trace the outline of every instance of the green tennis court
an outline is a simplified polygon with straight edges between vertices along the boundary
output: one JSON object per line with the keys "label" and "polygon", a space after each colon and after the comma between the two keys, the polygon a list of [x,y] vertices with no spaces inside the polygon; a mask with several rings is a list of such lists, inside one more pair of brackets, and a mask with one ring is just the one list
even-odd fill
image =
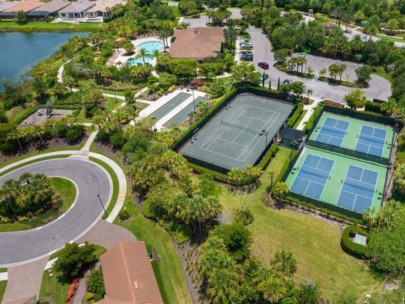
{"label": "green tennis court", "polygon": [[383,198],[387,170],[386,166],[371,162],[354,158],[324,150],[306,146],[300,154],[286,180],[286,182],[291,192],[304,196],[359,214],[363,214],[365,210],[372,208],[377,211],[380,208]]}
{"label": "green tennis court", "polygon": [[206,165],[212,164],[217,168],[221,168],[228,170],[235,168],[243,168],[248,165],[255,165],[271,143],[273,139],[293,110],[295,106],[293,104],[250,94],[241,94],[235,98],[220,112],[213,118],[186,143],[179,151],[191,161],[195,162],[201,165]]}
{"label": "green tennis court", "polygon": [[391,151],[391,147],[394,134],[394,129],[390,126],[386,125],[354,118],[347,116],[339,115],[324,111],[310,137],[311,140],[332,146],[344,148],[375,157],[389,159]]}

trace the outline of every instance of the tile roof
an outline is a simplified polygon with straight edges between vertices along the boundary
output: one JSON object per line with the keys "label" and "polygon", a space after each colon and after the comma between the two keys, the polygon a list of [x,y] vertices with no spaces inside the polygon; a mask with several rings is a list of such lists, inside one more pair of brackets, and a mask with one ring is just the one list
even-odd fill
{"label": "tile roof", "polygon": [[96,303],[98,304],[163,304],[163,302],[155,276],[146,249],[145,243],[140,241],[133,242],[121,241],[114,247],[101,256],[101,261],[106,291],[106,298],[103,300]]}
{"label": "tile roof", "polygon": [[9,2],[0,2],[0,12],[1,12],[16,5],[20,3],[19,1],[11,1]]}
{"label": "tile roof", "polygon": [[96,2],[94,2],[86,0],[84,0],[80,1],[74,2],[64,8],[59,11],[59,13],[80,13],[86,11],[90,8],[96,5]]}
{"label": "tile roof", "polygon": [[170,52],[171,57],[182,59],[196,59],[201,60],[210,57],[217,56],[221,49],[221,44],[225,41],[223,29],[219,27],[195,27],[197,28],[178,29],[174,31],[175,41],[171,45],[169,53]]}
{"label": "tile roof", "polygon": [[120,4],[123,2],[120,0],[100,0],[102,1],[98,1],[97,4],[88,11],[89,13],[94,12],[99,12],[97,11],[106,12],[107,10],[107,8],[111,8],[115,6],[116,5]]}
{"label": "tile roof", "polygon": [[43,5],[45,3],[38,0],[24,0],[26,1],[22,1],[15,5],[3,11],[3,13],[12,13],[20,11],[28,12],[34,9]]}
{"label": "tile roof", "polygon": [[72,3],[65,0],[53,0],[35,9],[28,13],[28,16],[42,16],[47,15],[51,13],[54,13],[71,4]]}

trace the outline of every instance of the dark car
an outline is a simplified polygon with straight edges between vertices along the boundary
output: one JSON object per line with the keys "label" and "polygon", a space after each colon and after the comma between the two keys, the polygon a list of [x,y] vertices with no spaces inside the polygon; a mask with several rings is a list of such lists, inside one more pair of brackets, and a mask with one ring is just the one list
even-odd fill
{"label": "dark car", "polygon": [[242,60],[249,61],[253,61],[253,54],[251,53],[242,53],[240,59]]}
{"label": "dark car", "polygon": [[291,83],[290,80],[286,79],[285,79],[282,84],[285,85],[287,85]]}
{"label": "dark car", "polygon": [[259,67],[265,70],[268,70],[269,68],[269,64],[265,62],[259,62],[258,65]]}
{"label": "dark car", "polygon": [[270,77],[269,76],[268,74],[262,74],[261,77],[262,81],[263,79],[266,80]]}

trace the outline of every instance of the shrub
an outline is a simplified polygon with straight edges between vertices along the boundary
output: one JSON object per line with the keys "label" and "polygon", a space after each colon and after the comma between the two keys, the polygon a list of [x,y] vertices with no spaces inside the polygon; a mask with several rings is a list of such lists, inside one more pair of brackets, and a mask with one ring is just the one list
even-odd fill
{"label": "shrub", "polygon": [[293,127],[301,115],[302,114],[304,105],[303,104],[299,104],[291,117],[288,119],[287,124],[288,127]]}
{"label": "shrub", "polygon": [[305,133],[308,133],[313,127],[313,125],[316,120],[322,111],[323,107],[321,106],[317,106],[314,112],[310,118],[307,122],[304,129]]}
{"label": "shrub", "polygon": [[79,142],[82,138],[84,135],[85,130],[84,126],[81,126],[75,125],[73,126],[69,126],[66,133],[66,140],[71,143]]}
{"label": "shrub", "polygon": [[365,109],[367,112],[382,113],[381,106],[382,104],[374,102],[367,101],[365,105]]}
{"label": "shrub", "polygon": [[236,210],[234,217],[235,222],[243,225],[246,226],[250,224],[254,221],[254,218],[253,214],[249,209],[245,208],[241,208],[241,209]]}
{"label": "shrub", "polygon": [[122,222],[123,221],[129,218],[130,216],[129,212],[125,209],[122,209],[119,213],[119,218]]}
{"label": "shrub", "polygon": [[121,148],[125,145],[126,141],[122,133],[120,132],[115,132],[109,139],[110,144],[116,149],[120,149]]}
{"label": "shrub", "polygon": [[344,230],[342,234],[341,241],[341,246],[344,251],[348,254],[360,259],[366,259],[366,257],[367,247],[353,242],[353,241],[350,239],[354,237],[356,233],[360,233],[368,238],[369,237],[369,233],[364,229],[358,226],[349,226],[344,229]]}

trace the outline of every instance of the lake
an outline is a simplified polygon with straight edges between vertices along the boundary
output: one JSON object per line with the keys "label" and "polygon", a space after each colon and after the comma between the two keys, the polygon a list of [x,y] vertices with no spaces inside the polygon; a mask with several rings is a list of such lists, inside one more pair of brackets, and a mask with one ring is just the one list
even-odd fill
{"label": "lake", "polygon": [[83,36],[87,33],[77,33],[73,32],[67,33],[41,33],[43,32],[33,33],[7,32],[3,33],[0,33],[0,90],[2,90],[2,82],[7,79],[13,82],[18,82],[24,79],[31,68],[44,59],[52,55],[71,37],[75,35]]}

